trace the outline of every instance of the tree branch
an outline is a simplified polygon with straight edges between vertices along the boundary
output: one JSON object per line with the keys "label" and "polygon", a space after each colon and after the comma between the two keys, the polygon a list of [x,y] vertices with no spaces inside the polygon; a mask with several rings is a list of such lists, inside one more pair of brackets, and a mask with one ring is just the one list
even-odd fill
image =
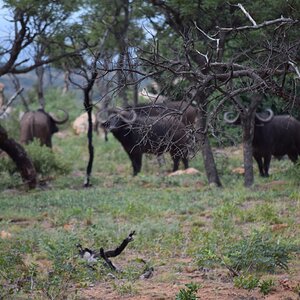
{"label": "tree branch", "polygon": [[276,19],[267,21],[265,21],[262,23],[256,25],[250,26],[249,25],[245,26],[238,27],[234,28],[225,28],[217,26],[216,27],[218,30],[226,32],[237,31],[252,30],[256,30],[261,28],[279,23],[290,24],[295,24],[299,22],[298,20],[294,20],[290,18],[284,18],[282,15],[281,18]]}

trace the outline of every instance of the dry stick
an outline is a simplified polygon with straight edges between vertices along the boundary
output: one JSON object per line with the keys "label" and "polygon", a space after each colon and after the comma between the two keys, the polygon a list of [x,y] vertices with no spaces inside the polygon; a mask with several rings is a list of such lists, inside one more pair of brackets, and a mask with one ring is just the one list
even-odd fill
{"label": "dry stick", "polygon": [[25,88],[20,88],[8,101],[6,105],[4,105],[2,109],[0,111],[0,116],[4,114],[8,108],[13,102],[16,98],[24,89]]}
{"label": "dry stick", "polygon": [[110,257],[115,257],[121,254],[128,244],[132,241],[133,241],[133,236],[135,233],[135,231],[132,231],[122,242],[116,249],[112,250],[104,251],[103,247],[101,247],[99,253],[95,253],[95,252],[87,248],[86,248],[83,250],[82,246],[79,244],[78,243],[77,248],[79,249],[79,253],[82,257],[84,255],[84,251],[87,251],[93,255],[95,257],[93,258],[101,257],[106,262],[106,266],[110,268],[115,271],[118,269],[113,265],[113,264],[109,258]]}
{"label": "dry stick", "polygon": [[[135,233],[135,231],[132,231],[123,241],[119,247],[118,247],[114,250],[109,250],[104,252],[104,255],[107,257],[115,257],[119,255],[125,249],[129,242],[133,241],[133,236]],[[103,249],[102,247],[100,250],[100,252],[102,248]]]}
{"label": "dry stick", "polygon": [[109,260],[105,254],[104,250],[101,246],[100,251],[100,257],[102,257],[106,263],[106,266],[110,268],[115,271],[117,270],[116,268],[111,261],[112,260]]}
{"label": "dry stick", "polygon": [[113,250],[104,251],[104,250],[101,246],[100,251],[100,257],[102,257],[105,261],[108,267],[109,267],[113,270],[117,270],[109,258],[110,257],[115,257],[122,253],[123,250],[125,249],[129,242],[133,241],[133,236],[135,233],[135,231],[132,231],[123,241],[120,246]]}

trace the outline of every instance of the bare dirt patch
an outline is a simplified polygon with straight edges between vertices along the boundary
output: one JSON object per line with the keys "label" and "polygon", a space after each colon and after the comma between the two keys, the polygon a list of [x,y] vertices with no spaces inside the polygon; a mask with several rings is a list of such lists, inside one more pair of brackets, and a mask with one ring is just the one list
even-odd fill
{"label": "bare dirt patch", "polygon": [[[265,296],[257,289],[250,291],[234,287],[233,281],[226,269],[208,270],[200,270],[191,264],[191,259],[178,257],[171,260],[168,265],[159,266],[155,268],[153,277],[144,280],[139,279],[132,283],[132,289],[131,293],[122,293],[122,285],[125,283],[121,280],[109,278],[105,281],[80,291],[80,299],[85,300],[89,299],[98,300],[115,300],[119,299],[142,300],[153,300],[174,299],[181,288],[186,288],[185,284],[193,282],[201,286],[197,293],[197,298],[205,300],[258,300],[262,299],[269,300],[299,300],[300,298],[296,286],[300,284],[299,277],[291,275],[282,274],[272,275],[272,278],[276,284],[273,291],[269,294]],[[177,271],[175,266],[181,270]]]}

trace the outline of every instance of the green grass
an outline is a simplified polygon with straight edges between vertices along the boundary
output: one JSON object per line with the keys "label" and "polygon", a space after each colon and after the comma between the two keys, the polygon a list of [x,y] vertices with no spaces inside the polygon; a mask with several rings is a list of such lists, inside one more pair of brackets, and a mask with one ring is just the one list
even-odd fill
{"label": "green grass", "polygon": [[[171,160],[167,157],[167,165],[160,171],[155,158],[145,156],[141,174],[133,178],[130,161],[118,142],[110,134],[108,144],[100,137],[94,135],[95,155],[92,181],[93,187],[86,189],[82,188],[88,158],[86,136],[74,136],[70,130],[63,139],[57,135],[53,138],[54,151],[66,164],[71,166],[71,174],[63,175],[55,174],[47,185],[32,191],[26,192],[17,176],[12,177],[5,173],[1,173],[0,232],[9,233],[10,237],[0,239],[0,284],[3,288],[0,293],[6,299],[65,299],[66,295],[76,298],[76,289],[87,286],[91,283],[108,280],[110,271],[99,264],[95,271],[87,267],[85,262],[77,257],[76,243],[80,243],[85,247],[111,249],[117,246],[132,230],[136,230],[135,240],[126,248],[121,260],[124,272],[113,274],[118,280],[122,280],[122,285],[118,286],[117,282],[112,285],[120,295],[137,294],[136,281],[145,268],[144,264],[135,262],[140,258],[147,258],[149,264],[155,267],[171,264],[175,258],[187,256],[191,258],[195,267],[202,266],[224,268],[224,259],[227,263],[229,245],[247,246],[247,239],[256,230],[266,232],[272,241],[280,240],[286,245],[300,246],[299,223],[300,193],[298,183],[295,177],[300,172],[287,161],[272,161],[272,176],[266,179],[258,178],[255,165],[255,175],[256,185],[250,189],[243,188],[243,177],[231,173],[231,169],[243,165],[240,157],[230,155],[230,151],[216,156],[224,188],[210,187],[207,183],[200,155],[191,161],[191,166],[201,170],[199,175],[171,177],[166,176],[166,171],[171,169]],[[288,266],[293,264],[299,254],[295,252],[289,252]],[[254,277],[267,273],[263,268],[251,271]],[[274,231],[272,226],[284,224],[280,230]],[[275,179],[285,181],[281,185],[272,183]],[[179,269],[172,266],[171,273]],[[272,271],[277,272],[275,263]],[[234,259],[239,260],[237,252]],[[47,268],[42,264],[47,261]],[[281,251],[289,251],[282,247]]]}

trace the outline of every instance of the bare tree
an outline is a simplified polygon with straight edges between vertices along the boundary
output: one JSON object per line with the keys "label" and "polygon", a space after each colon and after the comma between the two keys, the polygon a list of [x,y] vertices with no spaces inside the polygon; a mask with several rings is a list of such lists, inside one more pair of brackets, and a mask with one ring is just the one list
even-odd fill
{"label": "bare tree", "polygon": [[[160,47],[153,46],[144,61],[154,69],[174,74],[185,78],[193,84],[196,91],[196,98],[199,108],[199,128],[202,135],[202,151],[209,182],[219,182],[207,135],[211,120],[223,109],[224,104],[231,102],[241,115],[243,131],[245,177],[245,186],[253,185],[252,148],[254,118],[256,110],[262,103],[262,98],[249,97],[250,101],[244,102],[238,100],[240,95],[247,94],[262,93],[279,96],[294,104],[298,97],[295,89],[290,88],[298,84],[292,79],[292,74],[299,78],[299,70],[297,63],[300,43],[295,33],[299,27],[299,21],[289,17],[281,17],[276,19],[266,20],[257,24],[241,4],[230,8],[234,10],[241,10],[246,17],[245,21],[241,18],[231,27],[221,26],[223,21],[219,16],[208,28],[202,19],[198,20],[188,19],[177,6],[169,4],[173,1],[151,0],[149,2],[162,13],[165,19],[165,24],[171,28],[182,41],[181,48],[169,46],[170,50],[168,58],[162,54]],[[213,111],[209,112],[209,104],[213,93],[221,95],[219,103]],[[248,35],[258,30],[263,30],[263,38],[254,41],[254,37]],[[236,41],[237,47],[229,46],[232,41]],[[252,25],[242,25],[249,19]],[[270,35],[270,27],[273,31]]]}

